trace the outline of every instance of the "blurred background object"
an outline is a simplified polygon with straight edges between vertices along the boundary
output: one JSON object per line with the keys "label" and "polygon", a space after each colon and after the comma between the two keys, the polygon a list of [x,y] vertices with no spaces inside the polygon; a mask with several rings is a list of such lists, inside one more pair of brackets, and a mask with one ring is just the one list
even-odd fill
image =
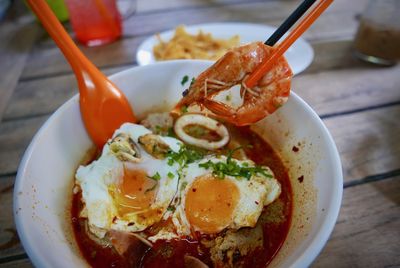
{"label": "blurred background object", "polygon": [[85,1],[77,0],[65,0],[69,11],[71,24],[76,36],[76,39],[83,44],[87,46],[96,46],[109,43],[121,37],[122,31],[122,19],[134,13],[136,9],[136,5],[135,1],[98,0]]}
{"label": "blurred background object", "polygon": [[136,12],[137,6],[136,0],[117,0],[117,7],[122,17],[122,19],[126,19],[128,18]]}
{"label": "blurred background object", "polygon": [[0,21],[3,18],[7,10],[10,5],[10,0],[0,0]]}
{"label": "blurred background object", "polygon": [[368,6],[361,18],[359,27],[355,39],[354,45],[355,51],[355,55],[359,58],[368,62],[387,66],[394,65],[400,58],[400,0],[371,0]]}
{"label": "blurred background object", "polygon": [[68,21],[69,17],[69,14],[66,6],[64,0],[46,0],[49,6],[55,14],[59,21],[62,22]]}
{"label": "blurred background object", "polygon": [[76,36],[76,39],[83,44],[89,46],[95,46],[109,43],[117,39],[121,36],[122,28],[121,17],[116,4],[116,0],[94,0],[90,1],[72,0],[65,0],[70,14],[70,21]]}

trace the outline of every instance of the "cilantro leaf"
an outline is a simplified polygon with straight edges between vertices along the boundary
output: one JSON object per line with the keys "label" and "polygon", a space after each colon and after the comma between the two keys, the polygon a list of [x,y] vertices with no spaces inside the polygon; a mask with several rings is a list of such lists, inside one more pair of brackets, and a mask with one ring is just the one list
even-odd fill
{"label": "cilantro leaf", "polygon": [[190,76],[186,75],[182,78],[181,83],[182,86],[188,82],[189,78],[189,77]]}
{"label": "cilantro leaf", "polygon": [[180,189],[181,191],[185,189],[188,184],[188,182],[184,181],[186,182],[182,182]]}
{"label": "cilantro leaf", "polygon": [[184,145],[183,144],[178,152],[170,151],[167,154],[167,159],[168,157],[167,164],[171,166],[175,163],[176,163],[182,168],[189,164],[194,162],[203,158],[204,154],[198,150],[193,149],[188,147]]}

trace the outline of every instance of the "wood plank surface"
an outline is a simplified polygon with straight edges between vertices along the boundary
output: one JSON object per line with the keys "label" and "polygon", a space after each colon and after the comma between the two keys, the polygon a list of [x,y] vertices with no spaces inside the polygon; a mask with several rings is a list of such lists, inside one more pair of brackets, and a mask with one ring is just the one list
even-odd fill
{"label": "wood plank surface", "polygon": [[[87,48],[89,47],[79,46],[83,53],[99,68],[114,67],[130,65],[134,64],[136,61],[135,57],[136,49],[144,39],[142,36],[141,38],[123,39],[104,46]],[[28,80],[33,78],[37,78],[55,76],[61,74],[68,74],[72,73],[71,67],[57,47],[47,47],[43,49],[41,48],[35,47],[29,59],[28,60],[22,75],[22,80]]]}
{"label": "wood plank surface", "polygon": [[[169,10],[178,9],[199,8],[219,6],[226,6],[230,4],[240,4],[261,3],[266,6],[273,10],[280,8],[285,8],[289,12],[295,9],[301,1],[299,0],[287,0],[283,1],[279,0],[219,0],[209,1],[187,0],[171,0],[167,2],[158,0],[148,0],[142,1],[138,0],[137,3],[137,13],[164,12]],[[352,0],[351,4],[349,4],[348,0],[335,0],[333,4],[329,8],[329,12],[335,11],[339,11],[352,10],[356,12],[360,12],[364,10],[368,0]]]}
{"label": "wood plank surface", "polygon": [[400,103],[400,66],[389,68],[382,68],[366,66],[362,68],[347,68],[343,70],[327,70],[311,74],[303,74],[293,78],[293,83],[292,90],[301,96],[319,115],[323,117],[348,111],[355,111],[384,105]]}
{"label": "wood plank surface", "polygon": [[24,152],[35,134],[48,117],[49,116],[43,116],[22,120],[17,120],[6,122],[0,123],[0,175],[12,174],[16,172],[20,161]]}
{"label": "wood plank surface", "polygon": [[30,21],[23,20],[15,22],[5,22],[0,25],[0,35],[2,40],[0,43],[0,57],[1,61],[0,68],[1,77],[0,82],[0,121],[1,121],[3,113],[13,92],[23,70],[31,48],[32,47],[37,36],[37,25],[33,24]]}
{"label": "wood plank surface", "polygon": [[[400,66],[389,68],[381,68],[373,67],[360,63],[360,66],[351,68],[344,66],[338,67],[340,60],[340,55],[338,55],[338,60],[331,60],[329,64],[325,63],[329,60],[321,60],[323,62],[318,69],[317,63],[311,65],[312,68],[319,71],[316,73],[310,73],[302,74],[293,78],[293,91],[298,94],[316,110],[318,114],[323,116],[343,112],[377,106],[400,101]],[[7,108],[4,113],[4,119],[9,120],[31,116],[47,114],[52,112],[73,95],[75,94],[76,83],[73,74],[54,76],[44,78],[25,81],[20,82],[16,88]],[[123,66],[123,67],[103,69],[106,74],[111,74],[124,69],[129,68],[129,66]],[[324,69],[324,63],[331,66],[336,65],[337,69],[333,70],[330,68]],[[319,57],[322,53],[316,55],[317,62]],[[327,48],[333,48],[334,46],[327,45]],[[51,98],[51,103],[47,100]]]}
{"label": "wood plank surface", "polygon": [[[125,22],[125,38],[106,46],[91,48],[81,47],[84,53],[99,67],[115,66],[121,64],[133,64],[135,61],[135,55],[137,47],[145,38],[152,34],[175,27],[180,24],[192,24],[223,21],[236,21],[258,23],[263,23],[278,26],[289,13],[291,9],[288,10],[287,5],[294,8],[297,2],[292,1],[269,1],[271,2],[241,3],[229,5],[206,7],[201,9],[185,10],[187,9],[170,10],[162,15],[161,17],[159,13],[141,14],[136,15]],[[311,41],[318,41],[332,39],[345,39],[350,40],[353,36],[357,27],[358,23],[355,17],[359,10],[361,5],[354,9],[347,8],[344,12],[344,5],[339,3],[340,9],[332,7],[334,11],[330,11],[323,15],[306,33],[304,37]],[[22,79],[32,79],[33,77],[70,72],[70,68],[60,52],[54,45],[38,45],[35,49],[28,61],[22,75]]]}
{"label": "wood plank surface", "polygon": [[399,168],[400,158],[400,125],[398,120],[400,117],[400,104],[392,107],[388,107],[366,111],[361,113],[357,113],[336,117],[328,118],[323,121],[330,131],[338,148],[343,168],[344,181],[348,183],[355,180],[376,174],[383,173],[395,170]]}
{"label": "wood plank surface", "polygon": [[345,189],[343,201],[339,217],[334,230],[328,243],[314,263],[312,267],[349,267],[360,268],[367,267],[371,268],[378,267],[400,267],[400,177],[398,176],[391,179],[361,185]]}
{"label": "wood plank surface", "polygon": [[[235,4],[218,6],[214,6],[197,9],[188,9],[166,10],[161,17],[158,12],[154,13],[138,14],[125,22],[125,36],[131,36],[146,35],[176,27],[179,23],[188,25],[209,22],[218,22],[229,21],[259,23],[269,24],[273,26],[278,26],[294,10],[298,3],[293,1],[260,1],[262,2],[249,3],[243,2]],[[310,40],[319,39],[325,39],[333,36],[337,37],[342,36],[353,36],[357,26],[357,21],[355,17],[364,7],[363,4],[354,9],[353,6],[340,5],[339,9],[333,8],[337,3],[335,2],[304,35],[305,38]]]}
{"label": "wood plank surface", "polygon": [[[18,84],[14,92],[4,113],[4,120],[7,121],[28,117],[46,115],[53,112],[71,97],[78,93],[76,80],[74,74],[64,74],[66,75],[61,75],[26,81],[23,81]],[[124,66],[120,67],[101,69],[107,76],[124,70],[131,67],[129,66]]]}
{"label": "wood plank surface", "polygon": [[304,72],[298,75],[303,75],[309,73],[316,73],[326,71],[326,70],[341,69],[372,68],[372,66],[356,58],[353,54],[353,42],[352,38],[345,38],[343,39],[336,39],[316,41],[312,42],[311,44],[314,50],[314,58],[312,62],[308,68]]}
{"label": "wood plank surface", "polygon": [[26,259],[19,260],[8,262],[1,264],[0,265],[3,268],[26,268],[33,267],[32,262],[31,264],[30,260],[25,258]]}
{"label": "wood plank surface", "polygon": [[13,208],[12,204],[13,196],[13,191],[15,176],[4,176],[0,178],[0,238],[0,260],[3,258],[17,255],[24,254],[24,250],[20,242],[13,219]]}

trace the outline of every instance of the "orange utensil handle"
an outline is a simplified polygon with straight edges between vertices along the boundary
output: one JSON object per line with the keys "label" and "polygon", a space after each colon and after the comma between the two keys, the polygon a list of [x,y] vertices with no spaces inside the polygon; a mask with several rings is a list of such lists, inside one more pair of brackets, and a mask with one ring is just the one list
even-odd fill
{"label": "orange utensil handle", "polygon": [[44,0],[26,0],[36,14],[44,27],[59,47],[70,64],[75,74],[77,80],[80,93],[80,110],[84,124],[90,136],[97,146],[101,148],[112,135],[116,129],[126,122],[136,122],[136,118],[128,101],[125,96],[103,73],[98,70],[96,66],[89,61],[74,43]]}
{"label": "orange utensil handle", "polygon": [[[27,0],[27,2],[36,15],[37,15],[43,26],[56,43],[72,67],[73,71],[77,70],[76,66],[82,67],[82,65],[90,66],[97,69],[83,54],[75,44],[57,18],[44,0]],[[81,73],[78,74],[81,76]]]}
{"label": "orange utensil handle", "polygon": [[334,0],[321,0],[314,9],[309,12],[306,16],[285,39],[285,40],[278,45],[268,60],[260,64],[256,69],[244,82],[246,86],[250,88],[254,87],[257,83],[273,66],[279,57],[283,55],[286,50],[310,27],[313,23],[322,13]]}

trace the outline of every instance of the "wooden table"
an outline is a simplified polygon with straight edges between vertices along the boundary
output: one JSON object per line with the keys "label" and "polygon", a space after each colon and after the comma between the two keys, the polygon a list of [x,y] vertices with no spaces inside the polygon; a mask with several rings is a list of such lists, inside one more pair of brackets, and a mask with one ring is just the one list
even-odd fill
{"label": "wooden table", "polygon": [[[367,0],[337,0],[304,36],[313,46],[316,58],[307,70],[293,79],[293,90],[309,103],[317,112],[329,129],[338,147],[343,165],[344,183],[344,195],[340,215],[333,233],[328,243],[314,263],[313,267],[400,267],[400,66],[380,68],[365,64],[353,58],[351,52],[352,41],[358,24],[357,17],[364,10]],[[24,15],[12,20],[8,19],[0,24],[0,121],[0,265],[6,267],[32,266],[18,238],[12,216],[12,191],[17,168],[22,155],[34,134],[54,110],[76,93],[76,83],[70,68],[58,49],[41,28],[28,16]],[[191,24],[226,21],[262,23],[277,26],[295,8],[299,1],[289,0],[272,1],[252,0],[218,0],[214,1],[198,0],[139,0],[137,13],[124,22],[125,33],[122,39],[107,46],[82,49],[87,56],[106,73],[110,74],[136,65],[135,54],[138,45],[146,38],[154,33],[175,27],[179,24]]]}

